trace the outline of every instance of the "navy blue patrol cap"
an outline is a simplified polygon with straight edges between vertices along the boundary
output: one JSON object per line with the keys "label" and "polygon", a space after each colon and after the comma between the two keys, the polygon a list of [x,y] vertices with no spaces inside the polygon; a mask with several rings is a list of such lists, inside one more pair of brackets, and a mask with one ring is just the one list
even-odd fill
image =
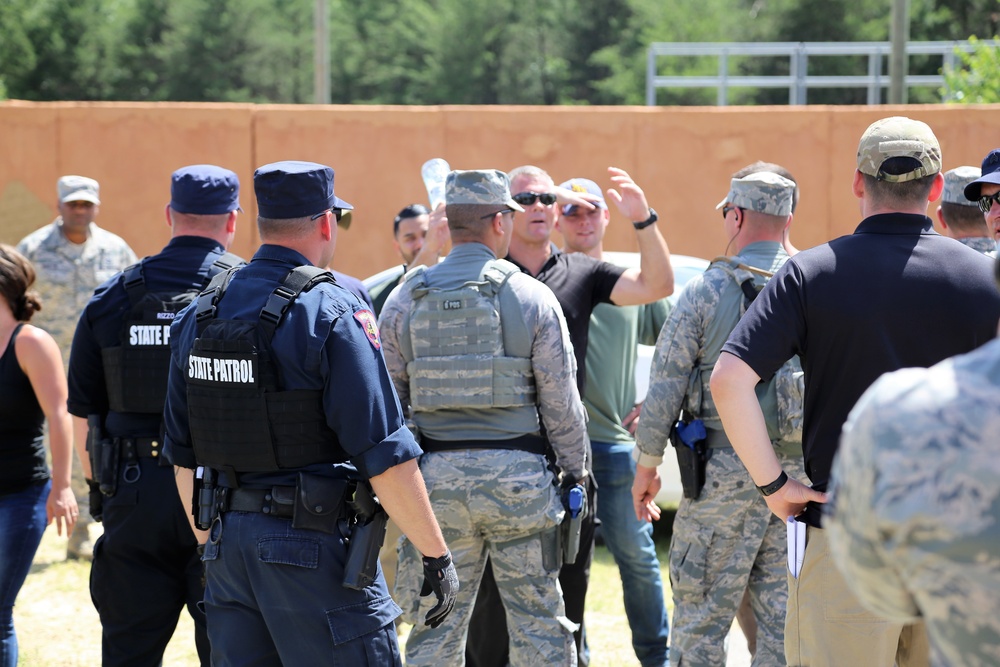
{"label": "navy blue patrol cap", "polygon": [[227,213],[236,210],[242,210],[239,201],[239,180],[235,172],[213,165],[202,164],[183,167],[175,171],[172,176],[170,208],[180,213],[203,215],[213,215]]}
{"label": "navy blue patrol cap", "polygon": [[264,165],[254,172],[254,185],[259,215],[264,218],[275,219],[287,219],[307,217],[334,208],[352,211],[352,205],[336,197],[334,193],[334,170],[327,166],[311,162],[295,161],[283,161]]}
{"label": "navy blue patrol cap", "polygon": [[965,197],[972,202],[977,201],[981,195],[981,184],[985,183],[994,184],[1000,184],[1000,147],[989,152],[982,162],[981,169],[981,177],[967,185],[964,191]]}

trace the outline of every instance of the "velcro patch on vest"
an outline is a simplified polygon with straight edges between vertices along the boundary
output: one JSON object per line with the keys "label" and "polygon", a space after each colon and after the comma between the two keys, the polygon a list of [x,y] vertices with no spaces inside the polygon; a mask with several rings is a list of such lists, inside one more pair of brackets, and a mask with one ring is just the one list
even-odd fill
{"label": "velcro patch on vest", "polygon": [[258,357],[256,353],[226,353],[216,352],[209,356],[190,353],[188,359],[188,383],[214,387],[234,387],[251,388],[257,386],[259,377]]}
{"label": "velcro patch on vest", "polygon": [[128,327],[128,334],[126,345],[130,347],[168,347],[170,339],[170,323],[166,324],[133,324]]}
{"label": "velcro patch on vest", "polygon": [[360,310],[354,313],[354,317],[361,325],[367,337],[374,349],[381,350],[381,345],[380,334],[377,325],[377,321],[375,315],[369,310]]}

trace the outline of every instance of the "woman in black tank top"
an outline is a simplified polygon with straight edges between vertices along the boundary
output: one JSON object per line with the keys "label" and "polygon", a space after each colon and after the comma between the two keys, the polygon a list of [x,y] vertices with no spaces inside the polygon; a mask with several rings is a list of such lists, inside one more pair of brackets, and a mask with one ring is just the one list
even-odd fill
{"label": "woman in black tank top", "polygon": [[[26,577],[46,526],[54,519],[59,535],[71,533],[79,510],[70,485],[72,426],[66,405],[67,387],[59,348],[49,334],[26,323],[41,306],[37,296],[28,290],[36,276],[30,263],[10,246],[0,244],[0,409],[0,667],[13,667],[17,664],[18,649],[12,616],[14,601]],[[43,433],[46,419],[49,424],[49,437],[53,468],[51,476],[46,466]]]}

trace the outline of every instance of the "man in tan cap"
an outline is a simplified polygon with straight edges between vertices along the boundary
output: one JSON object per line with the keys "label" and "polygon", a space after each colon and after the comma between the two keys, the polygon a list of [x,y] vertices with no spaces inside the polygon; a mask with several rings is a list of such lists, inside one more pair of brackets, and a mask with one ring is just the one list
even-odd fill
{"label": "man in tan cap", "polygon": [[[137,260],[136,255],[122,238],[97,226],[94,221],[99,211],[99,184],[95,179],[77,175],[67,175],[58,179],[57,190],[59,215],[52,223],[33,232],[19,242],[17,249],[34,264],[37,274],[36,288],[44,300],[44,308],[34,317],[34,322],[53,336],[61,348],[64,364],[68,364],[72,341],[78,318],[97,287]],[[68,542],[67,557],[91,560],[94,555],[89,536],[91,518],[89,513],[88,490],[79,461],[74,458],[72,486],[81,510],[80,517]]]}
{"label": "man in tan cap", "polygon": [[[489,555],[510,626],[510,664],[576,666],[576,652],[557,577],[560,561],[557,532],[565,513],[555,475],[546,463],[546,451],[551,447],[564,485],[573,486],[586,475],[585,456],[588,446],[585,412],[576,385],[573,350],[561,308],[551,290],[503,259],[511,239],[514,212],[524,210],[512,199],[507,175],[497,170],[451,171],[446,180],[446,210],[453,248],[441,264],[411,271],[386,302],[380,320],[383,354],[401,403],[420,433],[421,471],[428,483],[432,506],[446,534],[461,582],[454,614],[438,627],[413,626],[406,645],[407,666],[461,664],[474,601]],[[401,547],[395,597],[409,622],[416,622],[420,608],[419,556],[409,539]]]}
{"label": "man in tan cap", "polygon": [[979,207],[978,202],[967,199],[964,193],[966,187],[981,177],[982,173],[980,167],[968,166],[961,166],[944,173],[944,187],[941,203],[937,209],[937,218],[944,235],[948,236],[988,256],[995,256],[996,244],[986,224],[984,216]]}
{"label": "man in tan cap", "polygon": [[[1000,313],[1000,296],[994,286],[991,261],[978,252],[935,234],[926,207],[940,196],[944,184],[939,143],[926,123],[896,116],[874,122],[861,137],[852,187],[864,218],[853,234],[796,254],[772,278],[729,337],[715,366],[710,387],[727,436],[772,512],[783,521],[792,516],[805,525],[804,556],[796,579],[791,577],[785,631],[785,657],[788,665],[825,665],[908,666],[928,664],[928,642],[923,626],[894,623],[864,608],[832,561],[821,520],[832,464],[846,416],[862,393],[883,373],[905,367],[927,367],[949,356],[971,350],[993,338]],[[803,453],[812,488],[790,478],[777,459],[754,389],[760,380],[770,378],[790,357],[800,355],[805,376]]]}

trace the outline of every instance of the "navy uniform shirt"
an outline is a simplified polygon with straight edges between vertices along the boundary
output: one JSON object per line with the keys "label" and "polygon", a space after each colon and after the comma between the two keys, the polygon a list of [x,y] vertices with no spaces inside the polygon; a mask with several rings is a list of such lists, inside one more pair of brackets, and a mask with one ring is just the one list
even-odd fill
{"label": "navy uniform shirt", "polygon": [[[154,437],[160,434],[161,416],[149,414],[109,412],[107,391],[101,349],[120,345],[123,321],[132,308],[124,287],[123,274],[119,273],[97,288],[80,317],[73,340],[70,357],[68,410],[73,415],[84,418],[89,414],[106,414],[105,431],[112,436]],[[225,253],[224,247],[215,240],[198,236],[179,236],[172,239],[160,253],[143,259],[143,277],[147,292],[175,294],[202,289],[213,263]]]}
{"label": "navy uniform shirt", "polygon": [[[564,253],[553,247],[552,254],[535,277],[551,289],[562,307],[570,339],[574,347],[577,369],[577,383],[580,394],[584,394],[586,379],[586,356],[588,344],[590,318],[595,306],[601,303],[611,303],[610,296],[619,278],[626,268],[598,260],[582,253]],[[519,267],[522,272],[531,275],[529,271],[508,255],[506,259]]]}
{"label": "navy uniform shirt", "polygon": [[[311,389],[321,391],[327,425],[337,434],[341,447],[350,455],[349,465],[318,464],[308,467],[308,471],[333,477],[356,476],[351,465],[366,479],[422,454],[407,426],[381,352],[381,343],[375,329],[366,330],[366,322],[374,323],[374,316],[341,286],[322,282],[298,297],[276,329],[271,345],[285,390]],[[270,294],[293,268],[310,264],[301,254],[285,247],[265,244],[261,246],[249,264],[236,272],[218,306],[217,319],[256,321]],[[194,307],[188,307],[176,318],[171,330],[171,365],[164,419],[166,430],[164,453],[174,465],[193,468],[197,465],[189,428],[186,390],[189,353],[197,334]],[[295,485],[297,469],[262,473],[243,473],[239,484],[263,489],[271,485]]]}
{"label": "navy uniform shirt", "polygon": [[863,392],[883,373],[906,367],[928,367],[951,355],[969,351],[994,338],[1000,312],[1000,297],[994,284],[991,259],[935,232],[927,216],[895,213],[870,216],[861,222],[854,233],[799,253],[785,263],[746,312],[722,349],[747,363],[762,378],[770,378],[784,361],[799,353],[805,376],[803,448],[807,473],[817,490],[825,491],[844,421]]}

